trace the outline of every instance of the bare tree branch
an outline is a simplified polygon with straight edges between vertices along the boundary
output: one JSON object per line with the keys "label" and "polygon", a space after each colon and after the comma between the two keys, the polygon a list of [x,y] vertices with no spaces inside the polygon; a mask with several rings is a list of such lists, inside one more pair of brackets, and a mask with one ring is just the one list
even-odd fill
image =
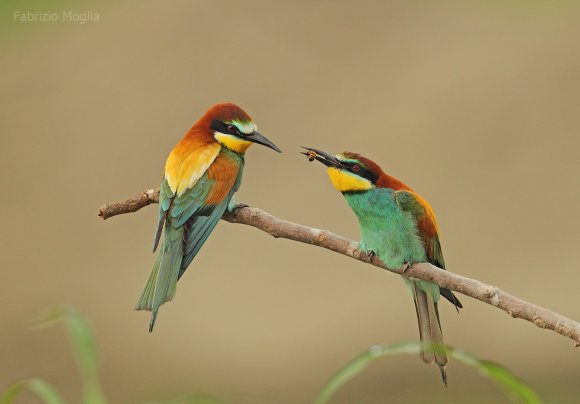
{"label": "bare tree branch", "polygon": [[[433,282],[442,287],[458,292],[494,306],[506,312],[512,317],[526,320],[541,328],[549,329],[573,340],[576,346],[580,346],[580,323],[572,320],[545,308],[541,307],[509,294],[494,286],[446,271],[427,263],[416,264],[407,269],[403,275],[402,269],[387,268],[376,256],[370,256],[361,252],[358,248],[358,243],[325,230],[312,228],[280,219],[258,208],[243,207],[232,213],[225,213],[222,219],[232,223],[237,223],[253,226],[277,238],[284,238],[321,247],[376,266],[404,276],[413,277]],[[159,203],[159,189],[150,189],[144,191],[135,197],[122,202],[105,204],[100,207],[98,215],[104,219],[121,214],[134,212],[153,203]]]}

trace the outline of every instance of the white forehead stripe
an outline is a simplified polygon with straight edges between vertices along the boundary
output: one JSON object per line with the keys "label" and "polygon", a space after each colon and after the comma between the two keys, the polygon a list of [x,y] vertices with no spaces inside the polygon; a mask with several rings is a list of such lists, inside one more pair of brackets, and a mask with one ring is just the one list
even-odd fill
{"label": "white forehead stripe", "polygon": [[240,131],[245,134],[250,134],[257,130],[257,125],[252,122],[242,122],[235,120],[234,119],[231,123],[237,126]]}

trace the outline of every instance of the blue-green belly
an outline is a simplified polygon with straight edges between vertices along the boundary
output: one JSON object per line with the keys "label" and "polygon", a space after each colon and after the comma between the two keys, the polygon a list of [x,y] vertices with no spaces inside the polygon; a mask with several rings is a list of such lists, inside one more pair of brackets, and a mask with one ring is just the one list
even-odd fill
{"label": "blue-green belly", "polygon": [[[407,263],[411,264],[421,262],[428,262],[424,246],[418,234],[416,222],[411,216],[400,210],[394,199],[393,190],[389,189],[373,189],[367,192],[357,193],[344,193],[345,198],[357,217],[359,222],[361,235],[361,248],[365,250],[371,250],[385,263],[387,267],[395,269],[400,268]],[[439,289],[436,285],[429,282],[419,281],[420,287],[431,294],[436,302],[439,297]]]}

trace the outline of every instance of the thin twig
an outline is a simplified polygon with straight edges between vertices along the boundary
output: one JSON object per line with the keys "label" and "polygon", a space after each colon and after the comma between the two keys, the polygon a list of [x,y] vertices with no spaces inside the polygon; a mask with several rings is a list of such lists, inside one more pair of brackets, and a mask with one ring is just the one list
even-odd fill
{"label": "thin twig", "polygon": [[[552,330],[573,340],[576,346],[580,346],[580,323],[547,309],[536,305],[509,294],[494,286],[446,271],[427,263],[418,263],[405,270],[405,276],[417,278],[433,282],[442,287],[458,292],[494,306],[506,312],[512,317],[526,320],[541,328]],[[225,213],[222,219],[232,223],[237,223],[253,226],[277,238],[284,238],[324,248],[402,275],[402,269],[387,268],[378,257],[365,254],[358,249],[358,243],[325,230],[313,228],[283,220],[257,208],[243,207],[232,213]],[[104,219],[121,214],[134,212],[153,203],[159,203],[159,189],[147,189],[135,197],[125,201],[101,205],[98,215]]]}

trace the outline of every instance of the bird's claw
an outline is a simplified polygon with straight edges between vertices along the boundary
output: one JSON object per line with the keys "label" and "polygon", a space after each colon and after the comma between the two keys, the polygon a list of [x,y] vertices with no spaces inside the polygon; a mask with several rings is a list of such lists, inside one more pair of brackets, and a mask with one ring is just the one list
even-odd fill
{"label": "bird's claw", "polygon": [[406,264],[405,262],[402,268],[402,274],[406,274],[407,270],[411,267],[411,264],[410,264],[406,262]]}
{"label": "bird's claw", "polygon": [[376,255],[376,253],[372,250],[363,249],[359,249],[361,257],[362,257],[369,262],[371,262]]}
{"label": "bird's claw", "polygon": [[243,203],[238,203],[231,207],[230,212],[234,214],[236,214],[240,209],[245,208],[250,206],[250,205]]}

